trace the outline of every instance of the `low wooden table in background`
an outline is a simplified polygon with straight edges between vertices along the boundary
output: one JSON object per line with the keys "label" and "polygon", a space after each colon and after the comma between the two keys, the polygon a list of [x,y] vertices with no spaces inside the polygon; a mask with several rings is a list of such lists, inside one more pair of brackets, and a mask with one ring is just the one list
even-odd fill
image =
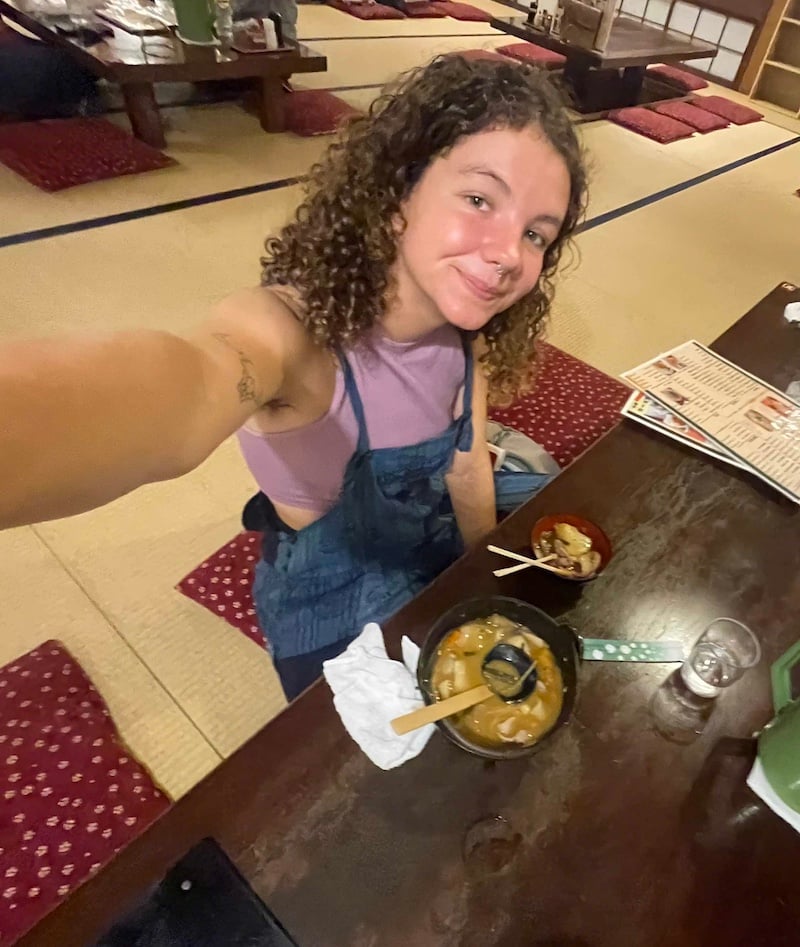
{"label": "low wooden table in background", "polygon": [[[534,28],[526,23],[525,16],[492,18],[490,25],[498,30],[565,55],[567,59],[563,78],[574,97],[576,110],[584,114],[601,114],[610,110],[659,100],[658,93],[643,100],[643,89],[647,66],[656,63],[675,63],[714,56],[716,48],[666,30],[661,30],[619,15],[614,23],[606,50],[602,52],[563,42],[559,37]],[[675,89],[660,83],[661,99],[681,97]]]}
{"label": "low wooden table in background", "polygon": [[[508,549],[528,549],[531,526],[543,513],[578,512],[605,527],[616,555],[599,579],[581,586],[533,569],[499,580],[491,573],[502,562],[481,547],[461,559],[384,628],[390,653],[398,657],[401,634],[421,641],[437,616],[455,603],[483,593],[503,593],[527,600],[594,637],[695,639],[709,621],[725,614],[749,623],[763,644],[763,661],[721,696],[704,735],[688,747],[666,742],[650,725],[647,703],[671,666],[585,664],[580,668],[578,701],[573,719],[528,759],[494,763],[465,754],[437,734],[418,758],[387,774],[374,767],[347,736],[323,681],[309,689],[23,939],[19,947],[86,947],[135,904],[202,837],[215,837],[302,947],[742,947],[797,947],[800,924],[797,867],[800,863],[800,837],[744,785],[755,747],[751,737],[772,715],[768,667],[800,635],[800,508],[745,473],[626,420],[493,533],[492,541]],[[787,302],[800,300],[800,289],[786,285],[777,288],[715,342],[713,349],[782,389],[800,376],[800,331],[782,317]]]}
{"label": "low wooden table in background", "polygon": [[165,140],[162,120],[155,97],[154,84],[160,82],[195,82],[252,78],[260,83],[260,119],[262,128],[269,133],[284,130],[285,83],[293,74],[327,71],[327,58],[302,44],[295,44],[290,50],[259,54],[236,54],[232,61],[217,62],[214,47],[195,46],[182,43],[173,32],[144,36],[134,35],[103,21],[114,32],[112,36],[90,47],[84,46],[73,37],[59,33],[47,16],[34,16],[18,9],[6,0],[0,0],[0,14],[21,26],[45,42],[64,49],[81,65],[99,77],[121,85],[128,115],[134,135],[154,147],[164,147]]}

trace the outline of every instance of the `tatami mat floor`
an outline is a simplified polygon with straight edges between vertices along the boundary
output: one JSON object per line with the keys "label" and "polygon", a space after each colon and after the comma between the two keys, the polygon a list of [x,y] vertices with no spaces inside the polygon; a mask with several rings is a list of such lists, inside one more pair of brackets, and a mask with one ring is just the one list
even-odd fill
{"label": "tatami mat floor", "polygon": [[[234,444],[229,441],[198,470],[176,482],[149,487],[83,517],[0,533],[0,589],[3,605],[0,663],[50,637],[60,638],[72,649],[103,692],[126,739],[171,794],[180,796],[284,705],[266,653],[172,589],[179,578],[237,531],[240,507],[254,488]],[[663,147],[602,121],[580,128],[594,170],[589,219],[627,208],[628,212],[588,229],[577,239],[578,258],[562,279],[550,328],[551,340],[610,373],[618,373],[656,351],[690,337],[711,340],[782,279],[800,280],[800,144],[790,144],[800,132],[800,123],[768,111],[767,121]],[[258,279],[258,257],[263,237],[289,216],[300,191],[292,186],[15,245],[14,235],[300,175],[325,147],[325,140],[263,135],[255,119],[232,103],[167,110],[169,151],[179,162],[177,168],[46,195],[0,167],[0,204],[11,211],[0,217],[0,283],[4,290],[0,337],[138,325],[181,329],[202,318],[216,299]],[[510,42],[484,25],[440,19],[366,23],[323,6],[300,7],[300,34],[329,57],[328,73],[301,77],[300,88],[358,87],[339,94],[362,108],[378,93],[373,86],[441,52]],[[507,9],[485,0],[475,4],[506,15]],[[655,196],[660,198],[636,210],[627,206]]]}

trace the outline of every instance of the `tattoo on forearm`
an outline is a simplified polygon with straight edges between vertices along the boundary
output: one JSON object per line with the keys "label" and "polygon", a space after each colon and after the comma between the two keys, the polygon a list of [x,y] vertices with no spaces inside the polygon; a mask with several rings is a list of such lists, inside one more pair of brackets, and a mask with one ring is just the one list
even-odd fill
{"label": "tattoo on forearm", "polygon": [[234,351],[239,358],[242,372],[241,377],[237,384],[237,389],[241,404],[250,401],[258,405],[259,401],[256,389],[255,378],[252,371],[252,361],[240,350],[235,347],[230,341],[228,335],[220,333],[214,333],[213,337]]}

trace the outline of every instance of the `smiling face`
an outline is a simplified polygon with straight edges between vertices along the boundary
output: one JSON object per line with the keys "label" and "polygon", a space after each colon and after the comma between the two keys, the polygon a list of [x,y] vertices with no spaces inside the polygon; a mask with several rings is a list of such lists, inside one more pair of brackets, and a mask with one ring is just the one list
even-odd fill
{"label": "smiling face", "polygon": [[518,130],[507,128],[482,132],[460,140],[448,153],[433,160],[402,206],[406,226],[399,239],[395,273],[400,303],[404,312],[413,312],[430,327],[447,322],[463,330],[479,330],[494,316],[522,298],[536,286],[544,264],[546,250],[558,237],[570,197],[570,176],[564,160],[536,126]]}

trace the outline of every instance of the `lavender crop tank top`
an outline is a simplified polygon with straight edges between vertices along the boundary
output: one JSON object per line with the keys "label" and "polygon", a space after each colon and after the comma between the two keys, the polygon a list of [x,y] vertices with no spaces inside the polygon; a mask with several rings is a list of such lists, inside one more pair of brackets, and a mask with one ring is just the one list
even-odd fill
{"label": "lavender crop tank top", "polygon": [[[409,446],[442,434],[453,419],[456,402],[464,383],[465,359],[460,333],[448,324],[411,343],[398,343],[388,338],[379,330],[374,330],[367,343],[346,353],[364,406],[370,445],[373,449]],[[339,368],[331,406],[323,416],[311,424],[285,432],[266,434],[244,426],[237,435],[245,459],[261,491],[275,502],[323,514],[337,502],[343,483],[345,468],[357,445],[357,422]]]}

